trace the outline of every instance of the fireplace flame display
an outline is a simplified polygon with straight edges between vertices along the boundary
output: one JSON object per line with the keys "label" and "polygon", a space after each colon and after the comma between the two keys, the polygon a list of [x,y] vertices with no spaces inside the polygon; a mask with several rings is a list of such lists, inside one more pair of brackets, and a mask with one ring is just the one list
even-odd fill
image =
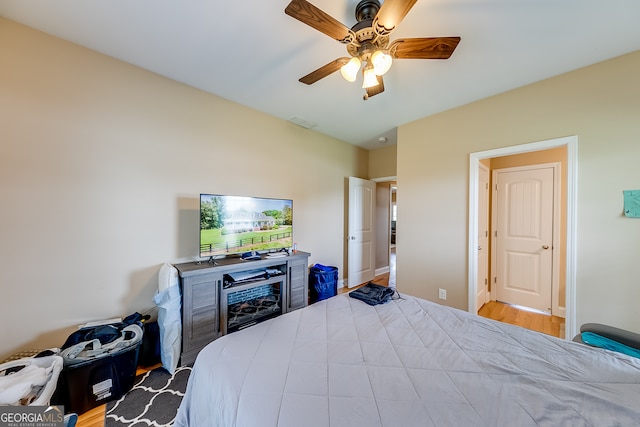
{"label": "fireplace flame display", "polygon": [[282,312],[280,283],[275,283],[255,287],[236,292],[230,293],[227,298],[227,331],[238,330],[279,314]]}

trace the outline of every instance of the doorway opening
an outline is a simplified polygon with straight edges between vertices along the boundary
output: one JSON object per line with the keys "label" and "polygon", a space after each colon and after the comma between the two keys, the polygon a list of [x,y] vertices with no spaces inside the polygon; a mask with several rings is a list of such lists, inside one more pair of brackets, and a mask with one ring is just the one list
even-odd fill
{"label": "doorway opening", "polygon": [[[371,214],[365,214],[361,203],[349,203],[349,215],[355,214],[356,217],[369,218],[362,223],[370,223],[369,229],[372,236],[372,248],[373,259],[367,264],[374,267],[367,270],[373,270],[372,276],[365,279],[360,275],[353,279],[349,271],[348,287],[340,288],[338,293],[349,292],[370,282],[384,286],[395,287],[396,283],[396,230],[397,218],[396,199],[397,185],[395,177],[376,178],[368,182],[373,185],[372,198],[373,207]],[[351,237],[353,233],[350,232],[347,238],[348,243],[352,241]],[[349,249],[349,259],[353,256]],[[358,180],[359,183],[367,180]]]}
{"label": "doorway opening", "polygon": [[388,286],[396,288],[396,249],[397,239],[396,235],[397,225],[397,205],[396,201],[397,189],[397,184],[394,180],[391,185],[391,218],[390,231],[389,264],[389,271]]}
{"label": "doorway opening", "polygon": [[396,287],[396,256],[397,234],[397,194],[398,188],[396,177],[386,177],[373,179],[376,184],[376,243],[377,247],[376,252],[376,283],[383,284],[392,287]]}
{"label": "doorway opening", "polygon": [[395,287],[396,256],[395,244],[396,219],[395,221],[397,184],[395,176],[368,180],[353,177],[349,177],[347,181],[348,187],[347,262],[347,279],[345,283],[350,290],[356,287],[378,279],[382,275],[387,285]]}
{"label": "doorway opening", "polygon": [[[564,289],[564,280],[561,276],[560,259],[564,257],[565,242],[560,238],[563,229],[561,219],[564,205],[561,201],[562,187],[566,180],[562,179],[562,164],[566,162],[566,149],[562,148],[491,160],[510,160],[517,159],[526,164],[521,166],[492,168],[491,248],[491,261],[490,266],[492,291],[491,299],[532,309],[542,313],[554,314],[564,318],[564,297],[559,289]],[[551,157],[555,154],[560,161],[543,164],[539,164],[538,153]]]}
{"label": "doorway opening", "polygon": [[397,239],[396,235],[397,213],[396,203],[397,183],[394,177],[372,179],[376,184],[376,239],[375,282],[386,286],[395,287],[396,267],[396,245]]}
{"label": "doorway opening", "polygon": [[[566,337],[572,337],[576,330],[575,307],[575,249],[577,161],[577,137],[573,136],[475,153],[470,154],[469,228],[468,281],[469,312],[477,313],[482,303],[477,295],[482,295],[483,274],[487,265],[494,268],[495,254],[491,261],[486,264],[486,257],[479,256],[478,249],[482,244],[483,224],[479,211],[482,207],[482,199],[483,195],[479,189],[481,178],[481,165],[486,165],[491,159],[539,152],[556,148],[566,149],[566,189],[561,196],[564,204],[562,240],[566,255],[554,274],[561,276],[564,287],[564,292],[556,291],[554,302],[564,313],[565,318],[564,330],[560,335]],[[488,294],[487,301],[495,301],[495,287]],[[493,280],[495,270],[487,276]],[[554,242],[555,248],[559,243]]]}

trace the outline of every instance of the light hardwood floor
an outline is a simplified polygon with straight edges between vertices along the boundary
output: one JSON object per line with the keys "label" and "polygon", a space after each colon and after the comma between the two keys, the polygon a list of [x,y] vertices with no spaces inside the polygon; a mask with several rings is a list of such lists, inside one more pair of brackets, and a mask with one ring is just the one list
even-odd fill
{"label": "light hardwood floor", "polygon": [[495,301],[491,301],[482,306],[478,313],[481,316],[528,329],[540,332],[557,337],[564,338],[565,324],[564,319],[560,317],[518,309],[518,308],[510,305]]}
{"label": "light hardwood floor", "polygon": [[105,413],[106,405],[102,405],[88,411],[83,414],[79,415],[77,425],[79,427],[104,427],[105,421]]}
{"label": "light hardwood floor", "polygon": [[[388,286],[389,284],[389,278],[390,274],[389,273],[385,273],[385,274],[375,277],[375,279],[371,281],[373,283],[384,286]],[[370,282],[366,282],[359,285],[353,288],[351,288],[343,287],[338,289],[338,294],[348,293],[349,292],[359,288],[365,285]]]}

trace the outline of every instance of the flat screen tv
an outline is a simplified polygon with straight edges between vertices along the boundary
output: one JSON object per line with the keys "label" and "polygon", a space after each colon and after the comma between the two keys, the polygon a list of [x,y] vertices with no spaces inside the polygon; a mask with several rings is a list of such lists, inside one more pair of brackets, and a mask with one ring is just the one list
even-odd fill
{"label": "flat screen tv", "polygon": [[207,194],[200,194],[200,257],[212,257],[242,253],[250,251],[271,252],[293,247],[293,200],[283,199]]}

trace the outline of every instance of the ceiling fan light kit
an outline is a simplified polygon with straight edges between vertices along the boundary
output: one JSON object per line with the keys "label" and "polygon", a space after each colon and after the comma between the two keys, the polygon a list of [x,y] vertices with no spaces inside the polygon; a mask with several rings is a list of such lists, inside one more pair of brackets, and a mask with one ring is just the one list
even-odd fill
{"label": "ceiling fan light kit", "polygon": [[352,57],[347,64],[343,65],[340,69],[343,78],[349,82],[354,82],[356,79],[361,66],[361,60],[357,57]]}
{"label": "ceiling fan light kit", "polygon": [[363,70],[363,83],[362,88],[366,89],[371,88],[378,85],[379,83],[376,72],[372,66],[369,66],[364,69]]}
{"label": "ceiling fan light kit", "polygon": [[385,0],[381,6],[379,0],[361,0],[356,7],[355,14],[357,23],[350,29],[306,0],[292,0],[285,9],[286,14],[344,44],[350,56],[336,59],[299,79],[300,82],[310,85],[338,70],[347,81],[354,82],[360,69],[362,69],[365,100],[384,91],[384,83],[382,77],[390,68],[394,59],[448,59],[459,43],[461,37],[415,38],[397,39],[389,44],[389,34],[393,31],[415,4],[417,0]]}
{"label": "ceiling fan light kit", "polygon": [[371,56],[371,62],[373,66],[376,75],[381,76],[385,74],[390,68],[392,64],[392,58],[389,54],[382,50],[376,50]]}

